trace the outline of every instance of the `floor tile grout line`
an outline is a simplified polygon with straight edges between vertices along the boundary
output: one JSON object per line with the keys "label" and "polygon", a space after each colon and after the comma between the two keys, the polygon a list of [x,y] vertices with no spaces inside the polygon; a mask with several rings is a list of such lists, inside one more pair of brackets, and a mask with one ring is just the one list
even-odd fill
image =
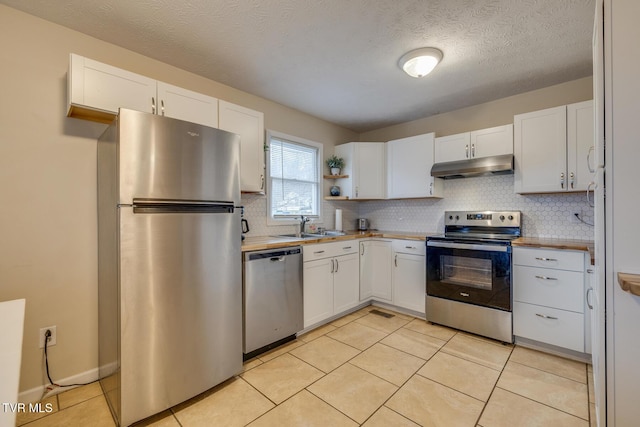
{"label": "floor tile grout line", "polygon": [[503,374],[507,364],[509,361],[513,353],[515,346],[510,348],[510,352],[508,357],[501,369],[497,379],[492,388],[491,392],[488,397],[486,402],[485,402],[481,411],[480,412],[476,421],[476,424],[480,424],[479,423],[490,401],[492,396],[496,389],[502,375]]}
{"label": "floor tile grout line", "polygon": [[533,369],[551,375],[574,382],[578,384],[581,384],[587,386],[587,393],[588,391],[588,379],[586,379],[586,382],[577,381],[577,380],[567,377],[563,375],[560,375],[554,372],[551,372],[547,370],[524,363],[516,361],[513,361],[509,360],[513,363]]}
{"label": "floor tile grout line", "polygon": [[577,419],[588,422],[588,419],[586,419],[558,408],[531,398],[523,395],[519,393],[512,390],[506,389],[497,385],[496,385],[495,389],[499,389],[510,393],[516,395],[520,397],[528,400],[555,410],[571,416]]}

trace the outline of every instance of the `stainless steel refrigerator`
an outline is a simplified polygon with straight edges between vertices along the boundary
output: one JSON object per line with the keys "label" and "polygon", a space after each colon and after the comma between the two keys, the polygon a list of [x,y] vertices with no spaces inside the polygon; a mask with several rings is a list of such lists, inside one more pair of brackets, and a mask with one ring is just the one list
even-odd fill
{"label": "stainless steel refrigerator", "polygon": [[190,398],[239,373],[242,368],[242,301],[241,246],[239,171],[240,141],[237,135],[216,129],[157,115],[121,109],[118,116],[98,141],[99,339],[99,366],[101,382],[114,417],[120,425],[129,425]]}

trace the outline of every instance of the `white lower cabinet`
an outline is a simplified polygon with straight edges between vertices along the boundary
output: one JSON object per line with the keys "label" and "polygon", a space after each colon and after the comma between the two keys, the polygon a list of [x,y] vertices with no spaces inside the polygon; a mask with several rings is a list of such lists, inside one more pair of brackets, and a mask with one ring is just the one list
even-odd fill
{"label": "white lower cabinet", "polygon": [[380,301],[391,303],[393,298],[392,289],[392,272],[391,268],[392,248],[392,240],[370,239],[360,241],[360,300],[363,301],[373,298]]}
{"label": "white lower cabinet", "polygon": [[308,245],[303,247],[303,298],[304,328],[309,327],[342,312],[359,305],[359,264],[358,247],[356,241],[342,241],[338,242],[326,243]]}
{"label": "white lower cabinet", "polygon": [[513,252],[513,320],[515,336],[583,353],[589,350],[585,345],[585,263],[586,253],[578,251],[514,247]]}
{"label": "white lower cabinet", "polygon": [[425,285],[426,281],[425,246],[423,241],[402,240],[366,239],[360,242],[360,301],[372,300],[387,303],[419,313],[425,314]]}
{"label": "white lower cabinet", "polygon": [[393,250],[392,286],[393,290],[393,304],[400,307],[424,314],[425,310],[426,276],[425,242],[402,240],[393,240]]}

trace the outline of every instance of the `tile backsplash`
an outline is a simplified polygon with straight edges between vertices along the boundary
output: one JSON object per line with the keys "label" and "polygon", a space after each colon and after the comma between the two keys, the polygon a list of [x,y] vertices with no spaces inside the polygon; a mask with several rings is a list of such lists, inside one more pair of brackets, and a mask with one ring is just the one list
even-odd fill
{"label": "tile backsplash", "polygon": [[[531,237],[545,237],[588,240],[593,240],[594,230],[592,226],[582,223],[574,217],[573,213],[579,213],[581,218],[588,223],[593,223],[593,208],[589,207],[584,193],[520,195],[513,192],[514,175],[502,175],[448,180],[444,181],[444,199],[419,199],[348,202],[323,201],[323,223],[316,223],[329,229],[334,229],[335,208],[343,209],[343,225],[345,229],[354,229],[356,218],[363,217],[368,218],[372,228],[391,231],[423,232],[428,233],[444,231],[444,210],[520,210],[523,215],[523,235]],[[261,195],[243,194],[242,200],[251,229],[249,236],[261,236],[295,232],[295,226],[276,226],[266,225],[266,197]]]}
{"label": "tile backsplash", "polygon": [[593,240],[594,232],[593,227],[582,223],[574,217],[573,213],[580,213],[580,217],[593,225],[593,208],[589,207],[584,193],[520,195],[513,192],[514,175],[502,175],[448,180],[444,181],[444,198],[385,201],[373,201],[361,203],[359,209],[359,216],[368,218],[372,227],[383,230],[427,232],[444,232],[444,210],[518,210],[522,212],[522,232],[524,236]]}

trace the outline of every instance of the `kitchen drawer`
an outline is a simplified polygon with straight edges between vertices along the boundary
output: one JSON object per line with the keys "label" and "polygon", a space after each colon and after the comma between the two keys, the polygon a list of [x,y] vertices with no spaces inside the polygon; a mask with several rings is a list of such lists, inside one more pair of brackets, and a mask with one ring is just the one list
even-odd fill
{"label": "kitchen drawer", "polygon": [[325,243],[311,244],[303,246],[303,261],[305,262],[313,260],[349,254],[358,252],[358,241],[354,239],[355,240],[349,240]]}
{"label": "kitchen drawer", "polygon": [[584,309],[584,276],[582,272],[550,269],[515,265],[513,273],[513,295],[514,301],[529,303],[582,313]]}
{"label": "kitchen drawer", "polygon": [[585,267],[584,262],[585,257],[584,252],[579,251],[561,250],[513,247],[513,265],[519,265],[558,269],[584,272]]}
{"label": "kitchen drawer", "polygon": [[518,302],[514,302],[513,315],[514,335],[521,337],[569,349],[580,352],[584,352],[584,318],[583,314]]}
{"label": "kitchen drawer", "polygon": [[392,240],[392,248],[394,252],[401,253],[405,253],[419,255],[425,255],[426,251],[426,241],[406,240]]}

